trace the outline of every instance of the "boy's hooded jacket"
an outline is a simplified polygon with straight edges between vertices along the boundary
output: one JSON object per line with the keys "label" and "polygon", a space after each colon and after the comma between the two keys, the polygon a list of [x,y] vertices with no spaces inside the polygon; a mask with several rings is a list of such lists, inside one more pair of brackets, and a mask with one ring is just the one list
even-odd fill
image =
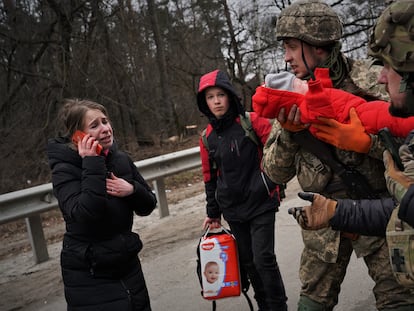
{"label": "boy's hooded jacket", "polygon": [[[362,98],[342,90],[333,88],[331,80],[329,78],[329,68],[317,68],[315,71],[316,80],[312,80],[308,81],[309,91],[304,95],[286,90],[274,89],[263,85],[256,88],[256,92],[252,98],[252,104],[254,111],[263,117],[272,118],[276,117],[283,106],[288,113],[293,104],[298,105],[301,111],[301,119],[302,123],[307,123],[318,122],[317,117],[321,116],[334,119],[341,123],[349,123],[349,112],[350,108],[354,107],[367,133],[376,135],[381,128],[388,127],[394,136],[405,138],[414,126],[414,117],[406,118],[393,117],[388,113],[389,103],[380,100],[368,102]],[[311,126],[309,131],[313,132],[314,130]]]}
{"label": "boy's hooded jacket", "polygon": [[[261,171],[262,146],[258,146],[246,134],[240,123],[240,116],[246,113],[235,90],[224,72],[216,70],[201,76],[197,97],[198,109],[208,118],[209,122],[206,131],[206,137],[208,144],[208,149],[204,144],[203,140],[200,136],[200,153],[202,164],[202,170],[205,184],[207,205],[207,215],[211,218],[220,218],[221,214],[228,221],[244,221],[270,210],[276,210],[279,204],[278,187]],[[221,119],[217,119],[209,109],[205,97],[205,89],[213,86],[222,88],[229,95],[229,109]],[[253,129],[263,145],[266,141],[271,129],[271,123],[265,118],[260,117],[252,111],[250,118]]]}

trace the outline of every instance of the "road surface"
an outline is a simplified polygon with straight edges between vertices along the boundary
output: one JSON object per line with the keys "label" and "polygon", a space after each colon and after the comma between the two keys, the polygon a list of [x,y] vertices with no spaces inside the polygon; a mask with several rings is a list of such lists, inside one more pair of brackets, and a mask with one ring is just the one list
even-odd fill
{"label": "road surface", "polygon": [[[200,287],[196,273],[196,247],[201,230],[200,226],[204,217],[204,194],[201,192],[170,207],[170,216],[159,220],[156,215],[142,228],[138,229],[144,241],[144,249],[142,257],[143,268],[149,291],[153,311],[196,311],[211,310],[211,302],[203,299],[200,294]],[[295,179],[287,187],[287,197],[283,202],[277,215],[276,226],[276,254],[287,292],[289,310],[296,310],[300,286],[298,275],[299,260],[303,244],[301,239],[300,230],[294,219],[287,212],[288,207],[302,205],[302,201],[295,194],[300,190]],[[368,275],[367,269],[361,259],[357,259],[353,255],[342,289],[338,305],[334,311],[376,311],[374,298],[372,291],[374,284]],[[6,291],[8,285],[7,281],[13,282],[13,268],[5,268],[6,262],[2,261],[0,289],[3,288],[0,293],[5,296],[0,299],[0,310],[55,311],[65,311],[66,307],[62,291],[62,285],[60,280],[56,280],[55,290],[40,300],[33,299],[34,301],[18,308],[19,297],[14,297],[25,293],[19,293],[18,289]],[[53,269],[54,279],[60,278],[58,261],[60,248],[59,244],[49,246],[49,251],[51,255],[49,262],[34,266],[28,263],[31,259],[29,254],[12,259],[14,267],[29,267],[27,272],[23,271],[27,280],[32,287],[48,285],[30,281],[31,275],[35,275],[44,265],[48,269]],[[238,311],[249,310],[245,297],[239,297],[222,299],[217,301],[217,311]],[[251,288],[248,295],[254,301]],[[152,250],[145,254],[145,248]],[[161,233],[168,230],[165,235]]]}

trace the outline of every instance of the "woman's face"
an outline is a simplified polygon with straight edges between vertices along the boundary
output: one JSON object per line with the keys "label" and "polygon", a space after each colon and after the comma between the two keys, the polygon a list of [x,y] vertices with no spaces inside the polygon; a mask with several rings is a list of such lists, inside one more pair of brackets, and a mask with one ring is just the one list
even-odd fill
{"label": "woman's face", "polygon": [[205,92],[205,96],[206,102],[210,110],[217,119],[221,119],[224,115],[228,110],[230,105],[229,103],[229,99],[228,95],[222,88],[218,87],[208,87]]}
{"label": "woman's face", "polygon": [[103,148],[104,150],[108,149],[112,146],[113,142],[113,131],[109,120],[102,111],[96,109],[92,109],[87,111],[84,118],[83,122],[84,126],[83,131],[88,134],[95,138]]}

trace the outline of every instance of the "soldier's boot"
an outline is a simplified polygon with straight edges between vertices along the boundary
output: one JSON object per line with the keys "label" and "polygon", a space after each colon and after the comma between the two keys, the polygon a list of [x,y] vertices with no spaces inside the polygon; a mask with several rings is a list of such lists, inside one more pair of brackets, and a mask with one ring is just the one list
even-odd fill
{"label": "soldier's boot", "polygon": [[333,308],[329,308],[323,304],[317,302],[313,300],[308,297],[301,295],[298,302],[298,307],[297,311],[329,311],[333,310]]}
{"label": "soldier's boot", "polygon": [[401,306],[390,308],[379,309],[381,310],[379,311],[410,311],[414,310],[414,305],[404,305],[406,306]]}

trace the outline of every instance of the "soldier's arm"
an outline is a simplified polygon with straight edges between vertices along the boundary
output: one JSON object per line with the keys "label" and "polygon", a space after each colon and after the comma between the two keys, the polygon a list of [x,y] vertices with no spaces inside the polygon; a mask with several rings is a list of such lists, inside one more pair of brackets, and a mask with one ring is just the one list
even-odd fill
{"label": "soldier's arm", "polygon": [[411,186],[410,186],[402,200],[400,207],[398,217],[402,220],[406,222],[411,226],[414,227],[414,210],[413,206],[414,202],[414,185],[413,185]]}
{"label": "soldier's arm", "polygon": [[308,192],[301,192],[297,194],[300,198],[311,202],[311,206],[294,207],[289,209],[289,213],[293,215],[303,229],[310,230],[316,230],[330,226],[335,230],[371,236],[385,236],[386,229],[393,210],[395,209],[397,202],[391,198],[375,199],[363,199],[359,200],[347,199],[330,199],[320,194]]}
{"label": "soldier's arm", "polygon": [[397,203],[391,198],[383,198],[385,199],[369,200],[362,200],[340,199],[338,202],[334,215],[329,222],[333,229],[343,231],[372,236],[385,236],[385,233],[388,221]]}
{"label": "soldier's arm", "polygon": [[292,140],[290,132],[282,128],[279,122],[275,120],[273,124],[272,129],[266,142],[263,149],[263,155],[262,164],[264,172],[269,176],[272,181],[278,184],[286,183],[294,177],[296,173],[295,164],[295,155],[298,151],[299,145]]}

